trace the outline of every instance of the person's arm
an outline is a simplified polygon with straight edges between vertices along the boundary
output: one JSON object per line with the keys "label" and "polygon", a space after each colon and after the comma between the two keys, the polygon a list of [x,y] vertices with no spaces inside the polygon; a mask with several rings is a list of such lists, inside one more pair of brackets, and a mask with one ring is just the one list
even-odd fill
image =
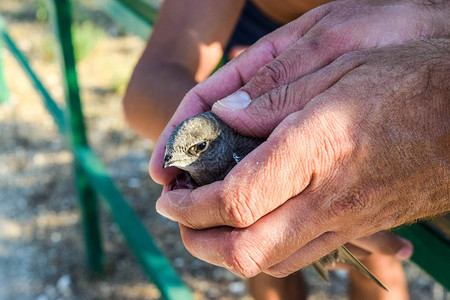
{"label": "person's arm", "polygon": [[165,0],[161,8],[155,26],[146,48],[135,69],[123,101],[125,116],[131,128],[145,137],[156,140],[183,97],[194,85],[207,77],[218,62],[240,14],[244,0]]}

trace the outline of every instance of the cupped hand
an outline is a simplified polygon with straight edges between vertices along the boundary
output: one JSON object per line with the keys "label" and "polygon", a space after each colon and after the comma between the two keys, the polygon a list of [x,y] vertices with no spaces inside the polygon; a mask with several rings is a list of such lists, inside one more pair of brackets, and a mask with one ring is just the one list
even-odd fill
{"label": "cupped hand", "polygon": [[[263,38],[209,78],[198,85],[188,93],[163,132],[155,147],[150,165],[150,174],[156,182],[166,185],[173,181],[177,171],[176,169],[163,169],[164,146],[169,135],[177,125],[187,118],[211,109],[215,102],[239,90],[245,91],[254,99],[275,88],[288,84],[329,64],[342,54],[356,50],[372,48],[401,43],[422,38],[447,36],[450,31],[448,16],[450,12],[450,2],[443,0],[432,1],[424,0],[384,0],[380,1],[362,0],[335,1],[317,8]],[[284,114],[275,114],[268,108],[270,113],[266,113],[244,116],[240,120],[230,116],[222,115],[227,123],[243,134],[249,135],[268,136],[272,131],[291,110],[283,110]],[[301,101],[306,102],[330,86],[330,82],[324,85],[319,85],[317,80]],[[238,109],[241,103],[235,102]]]}
{"label": "cupped hand", "polygon": [[[401,45],[348,53],[321,69],[254,99],[248,107],[238,110],[215,106],[213,110],[225,120],[231,116],[237,119],[264,113],[261,118],[254,118],[249,125],[259,129],[271,123],[270,114],[286,115],[264,143],[247,156],[221,181],[195,189],[165,192],[158,201],[157,208],[159,212],[180,223],[183,241],[186,247],[193,255],[211,263],[225,267],[242,276],[252,276],[262,272],[277,276],[285,276],[320,258],[343,244],[379,231],[449,210],[448,189],[450,170],[448,153],[450,125],[450,110],[448,101],[450,62],[450,41],[446,39],[429,39]],[[193,107],[192,111],[206,109],[209,104],[202,102],[204,106]]]}

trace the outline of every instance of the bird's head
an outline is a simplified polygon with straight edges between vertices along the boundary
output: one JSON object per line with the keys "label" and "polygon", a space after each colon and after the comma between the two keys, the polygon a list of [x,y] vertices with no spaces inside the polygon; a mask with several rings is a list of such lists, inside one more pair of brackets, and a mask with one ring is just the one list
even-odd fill
{"label": "bird's head", "polygon": [[190,172],[206,168],[212,164],[221,163],[217,161],[227,152],[225,148],[229,146],[233,133],[230,128],[211,112],[208,112],[189,118],[176,127],[169,137],[166,146],[163,168],[174,166],[186,171]]}

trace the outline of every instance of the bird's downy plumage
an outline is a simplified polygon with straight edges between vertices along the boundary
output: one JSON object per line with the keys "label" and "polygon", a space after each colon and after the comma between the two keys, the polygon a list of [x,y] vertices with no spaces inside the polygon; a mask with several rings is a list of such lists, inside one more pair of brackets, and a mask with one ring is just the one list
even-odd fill
{"label": "bird's downy plumage", "polygon": [[[263,139],[239,135],[210,111],[190,118],[178,125],[168,138],[165,151],[164,167],[174,166],[184,171],[177,179],[183,187],[193,188],[224,179],[228,172],[248,154],[262,143]],[[342,246],[312,264],[314,268],[324,280],[329,281],[327,266],[336,262],[345,262],[378,284],[382,288],[387,289],[368,269],[345,248]],[[191,179],[195,182],[185,183]]]}
{"label": "bird's downy plumage", "polygon": [[173,166],[188,172],[198,186],[206,185],[215,181],[222,180],[233,167],[249,153],[264,141],[263,139],[243,136],[236,133],[221,120],[211,112],[207,112],[186,120],[176,127],[167,140],[165,152],[164,167]]}

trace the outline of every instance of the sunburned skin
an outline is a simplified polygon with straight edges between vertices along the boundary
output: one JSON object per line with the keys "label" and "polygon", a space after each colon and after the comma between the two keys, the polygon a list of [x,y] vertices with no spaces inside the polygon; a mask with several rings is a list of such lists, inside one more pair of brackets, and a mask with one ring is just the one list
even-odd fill
{"label": "sunburned skin", "polygon": [[[209,111],[190,118],[181,123],[172,133],[169,137],[165,149],[164,168],[173,166],[189,173],[197,186],[201,186],[213,183],[218,180],[223,180],[230,170],[241,161],[244,157],[261,144],[265,140],[241,135],[235,132],[213,113]],[[312,263],[313,267],[324,280],[329,281],[328,271],[326,266],[330,265],[334,266],[336,262],[344,262],[351,266],[373,281],[387,291],[387,289],[370,271],[343,246],[342,246],[318,260]],[[186,178],[186,173],[182,173],[184,178]]]}

